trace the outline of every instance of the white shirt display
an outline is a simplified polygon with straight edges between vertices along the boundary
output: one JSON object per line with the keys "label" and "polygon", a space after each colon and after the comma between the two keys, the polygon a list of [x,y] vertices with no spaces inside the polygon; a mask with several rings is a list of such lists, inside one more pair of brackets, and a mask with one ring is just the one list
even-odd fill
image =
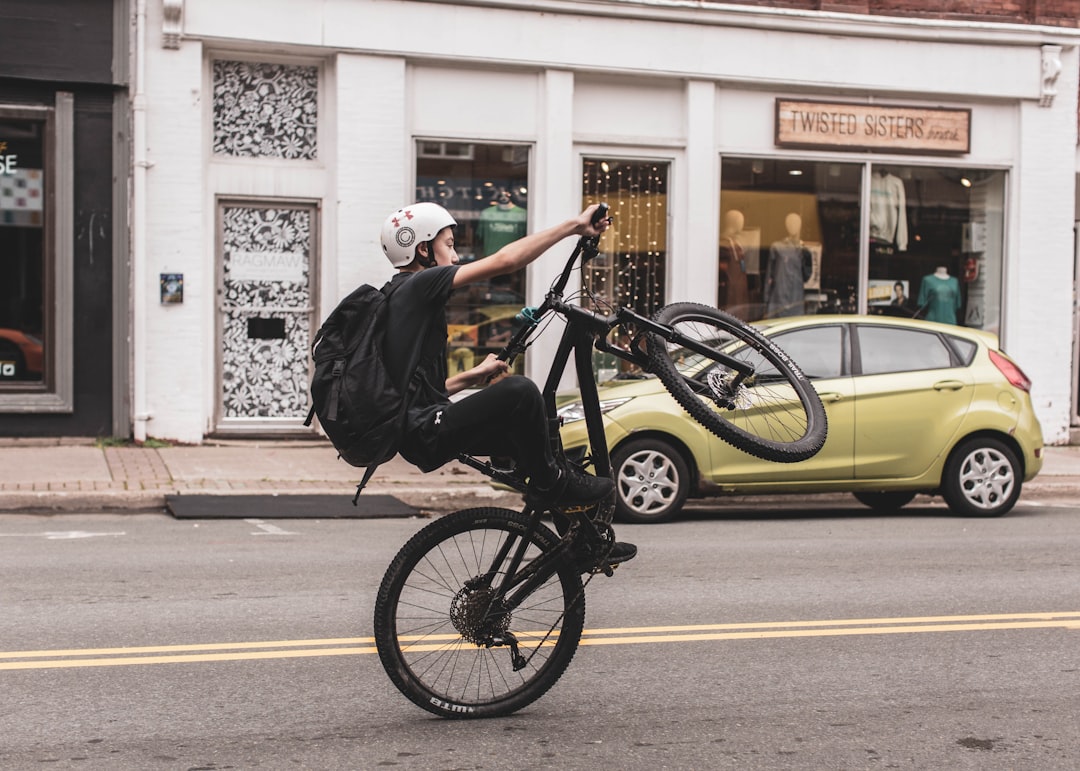
{"label": "white shirt display", "polygon": [[908,234],[906,216],[906,199],[904,186],[901,179],[891,174],[878,172],[872,175],[870,202],[870,234],[872,238],[894,244],[899,251],[906,251],[908,240]]}

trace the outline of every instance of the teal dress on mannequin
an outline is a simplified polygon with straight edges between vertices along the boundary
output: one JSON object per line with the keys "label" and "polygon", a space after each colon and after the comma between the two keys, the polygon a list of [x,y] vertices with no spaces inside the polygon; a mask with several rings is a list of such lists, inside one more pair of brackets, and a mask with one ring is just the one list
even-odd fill
{"label": "teal dress on mannequin", "polygon": [[917,303],[920,308],[925,308],[926,312],[923,317],[927,320],[953,324],[957,324],[957,315],[961,307],[962,298],[960,284],[957,278],[949,275],[941,276],[932,273],[922,278]]}

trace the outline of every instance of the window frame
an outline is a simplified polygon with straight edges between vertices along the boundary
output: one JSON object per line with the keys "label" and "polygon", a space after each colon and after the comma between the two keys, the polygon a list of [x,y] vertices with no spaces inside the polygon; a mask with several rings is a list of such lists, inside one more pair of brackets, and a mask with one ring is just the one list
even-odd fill
{"label": "window frame", "polygon": [[849,323],[824,321],[819,324],[806,325],[790,329],[784,329],[768,337],[783,349],[785,348],[782,340],[786,337],[833,327],[838,328],[840,335],[840,371],[837,375],[820,376],[804,372],[809,380],[813,381],[846,378],[853,376],[852,355],[852,335]]}
{"label": "window frame", "polygon": [[[873,324],[853,322],[851,333],[851,360],[853,376],[862,377],[901,374],[915,372],[925,372],[946,369],[961,368],[967,366],[960,357],[955,347],[948,339],[948,335],[933,331],[918,329],[911,329],[900,325],[880,324]],[[945,367],[920,367],[912,369],[899,369],[868,373],[863,370],[863,351],[862,330],[865,328],[895,330],[905,334],[922,335],[936,338],[949,357],[949,364]]]}
{"label": "window frame", "polygon": [[74,413],[73,323],[74,319],[74,235],[72,225],[74,214],[74,95],[70,92],[56,92],[54,106],[0,105],[0,115],[9,118],[45,121],[46,188],[43,238],[45,329],[45,383],[3,387],[0,391],[0,413]]}

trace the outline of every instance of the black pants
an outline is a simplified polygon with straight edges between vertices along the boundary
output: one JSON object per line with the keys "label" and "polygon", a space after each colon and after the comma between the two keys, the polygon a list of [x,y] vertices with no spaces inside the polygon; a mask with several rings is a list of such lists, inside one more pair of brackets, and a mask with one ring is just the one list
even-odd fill
{"label": "black pants", "polygon": [[458,453],[485,456],[508,456],[513,458],[529,479],[542,486],[548,486],[554,481],[557,471],[548,436],[547,416],[541,393],[534,382],[522,376],[510,376],[496,382],[475,393],[448,405],[443,409],[437,425],[433,425],[436,453],[446,461],[453,459]]}

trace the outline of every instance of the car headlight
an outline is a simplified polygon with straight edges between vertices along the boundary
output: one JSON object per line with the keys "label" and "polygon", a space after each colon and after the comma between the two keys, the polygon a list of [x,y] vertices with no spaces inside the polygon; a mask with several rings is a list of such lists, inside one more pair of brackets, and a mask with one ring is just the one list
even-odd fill
{"label": "car headlight", "polygon": [[[576,401],[560,407],[557,411],[557,415],[562,419],[563,424],[585,419],[584,407],[581,401]],[[604,400],[599,401],[600,413],[606,413],[630,401],[633,397]]]}

